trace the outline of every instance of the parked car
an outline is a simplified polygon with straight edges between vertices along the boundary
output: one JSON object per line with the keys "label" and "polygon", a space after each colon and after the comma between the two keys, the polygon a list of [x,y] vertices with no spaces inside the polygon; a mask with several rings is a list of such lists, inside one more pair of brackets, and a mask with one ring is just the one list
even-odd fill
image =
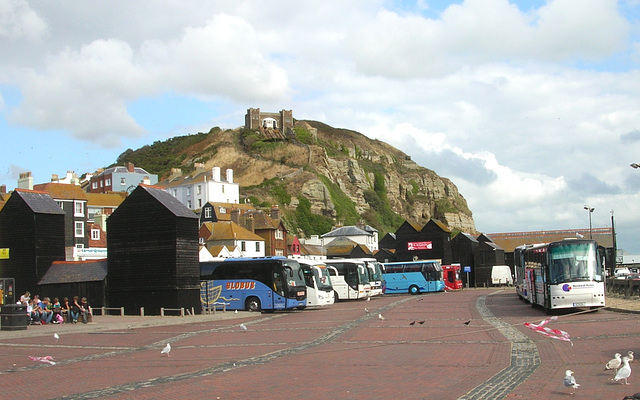
{"label": "parked car", "polygon": [[629,280],[640,280],[640,274],[634,273],[636,274],[632,274],[626,275],[626,279]]}

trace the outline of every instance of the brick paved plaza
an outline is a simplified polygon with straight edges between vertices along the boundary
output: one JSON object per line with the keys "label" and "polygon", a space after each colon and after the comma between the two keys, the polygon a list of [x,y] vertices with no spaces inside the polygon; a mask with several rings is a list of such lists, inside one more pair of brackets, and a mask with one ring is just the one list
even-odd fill
{"label": "brick paved plaza", "polygon": [[[547,317],[543,311],[520,301],[512,290],[466,290],[415,296],[402,295],[386,296],[369,301],[341,302],[329,308],[268,314],[242,312],[190,317],[141,317],[95,316],[92,324],[29,326],[26,331],[0,331],[0,398],[77,399],[174,399],[187,398],[210,399],[383,399],[397,397],[412,399],[621,399],[640,390],[640,375],[632,374],[627,385],[612,382],[613,373],[602,369],[615,352],[640,351],[637,345],[640,320],[638,314],[615,312],[606,309],[595,313],[562,313],[549,326],[570,332],[573,343],[550,339],[523,326],[523,322],[539,322]],[[562,384],[565,369],[572,369],[581,386],[573,397]],[[56,366],[30,360],[29,356],[52,356]],[[159,354],[166,343],[171,343],[172,351],[168,357]],[[57,343],[52,334],[57,332],[61,339]],[[247,326],[246,332],[239,328],[241,322]]]}

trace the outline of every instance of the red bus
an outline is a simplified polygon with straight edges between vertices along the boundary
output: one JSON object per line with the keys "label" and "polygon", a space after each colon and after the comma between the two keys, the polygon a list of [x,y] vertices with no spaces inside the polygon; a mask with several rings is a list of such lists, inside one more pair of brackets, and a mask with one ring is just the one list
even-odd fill
{"label": "red bus", "polygon": [[463,284],[460,276],[461,268],[460,264],[455,264],[451,265],[442,265],[444,276],[445,290],[458,290],[463,288]]}

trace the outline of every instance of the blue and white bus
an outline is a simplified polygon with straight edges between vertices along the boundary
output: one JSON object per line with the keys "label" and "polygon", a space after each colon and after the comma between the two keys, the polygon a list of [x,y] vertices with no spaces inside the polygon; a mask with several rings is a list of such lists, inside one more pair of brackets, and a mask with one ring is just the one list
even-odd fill
{"label": "blue and white bus", "polygon": [[200,262],[201,291],[201,300],[204,307],[210,307],[217,303],[225,303],[227,308],[232,310],[265,311],[281,310],[306,307],[307,293],[302,270],[297,261],[283,257],[260,257],[256,258],[232,258],[221,261]]}
{"label": "blue and white bus", "polygon": [[413,295],[425,292],[433,292],[444,291],[445,286],[442,268],[439,261],[433,260],[419,260],[414,261],[383,263],[385,271],[383,275],[386,282],[386,293],[408,293]]}
{"label": "blue and white bus", "polygon": [[360,258],[356,260],[364,262],[367,268],[371,290],[371,296],[375,296],[380,295],[385,293],[386,289],[386,283],[383,276],[383,271],[382,264],[374,258]]}

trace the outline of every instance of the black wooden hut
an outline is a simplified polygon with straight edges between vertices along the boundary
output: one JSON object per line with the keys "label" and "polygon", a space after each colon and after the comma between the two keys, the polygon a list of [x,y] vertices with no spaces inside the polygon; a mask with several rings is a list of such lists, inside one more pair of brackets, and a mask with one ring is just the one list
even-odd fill
{"label": "black wooden hut", "polygon": [[444,224],[434,219],[432,219],[420,229],[405,221],[398,229],[395,233],[396,239],[396,256],[398,261],[408,261],[416,259],[437,259],[441,260],[442,264],[451,264],[452,260],[452,255],[450,238],[451,232]]}
{"label": "black wooden hut", "polygon": [[146,314],[158,314],[161,308],[193,308],[200,313],[200,278],[198,252],[198,217],[169,193],[158,187],[139,185],[113,213],[106,222],[109,234],[108,245],[108,299],[109,307],[125,307],[125,313],[138,314],[143,306]]}
{"label": "black wooden hut", "polygon": [[101,260],[77,261],[64,261],[54,262],[38,284],[38,292],[41,298],[46,297],[54,298],[58,297],[61,302],[64,297],[68,297],[71,300],[76,294],[79,298],[86,297],[90,306],[96,308],[106,306],[106,293],[107,259]]}
{"label": "black wooden hut", "polygon": [[478,246],[474,254],[474,261],[475,283],[476,286],[491,286],[491,273],[493,265],[505,265],[505,259],[504,250],[494,243],[490,238],[483,234],[477,237],[478,242]]}
{"label": "black wooden hut", "polygon": [[0,212],[0,248],[9,248],[9,259],[0,259],[0,277],[9,278],[15,278],[15,291],[19,296],[27,290],[35,294],[36,285],[45,274],[53,262],[65,260],[65,213],[55,201],[47,194],[42,192],[17,189],[12,194]]}
{"label": "black wooden hut", "polygon": [[471,286],[475,287],[475,278],[474,255],[479,245],[479,243],[477,239],[468,233],[460,232],[451,240],[453,263],[458,263],[463,267],[467,266],[472,268],[470,273],[463,273],[461,277],[465,286]]}

